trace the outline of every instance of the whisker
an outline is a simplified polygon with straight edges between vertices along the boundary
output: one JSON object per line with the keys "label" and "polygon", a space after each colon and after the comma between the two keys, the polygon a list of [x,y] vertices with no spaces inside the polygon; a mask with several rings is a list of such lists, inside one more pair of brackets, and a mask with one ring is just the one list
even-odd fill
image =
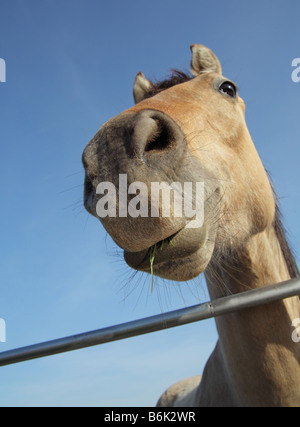
{"label": "whisker", "polygon": [[64,178],[67,179],[74,176],[79,174],[83,174],[85,173],[84,170],[80,170],[80,171],[75,172],[71,174],[65,176]]}
{"label": "whisker", "polygon": [[80,187],[83,188],[83,184],[79,184],[79,185],[74,186],[67,189],[63,190],[57,193],[60,194],[61,194],[71,191]]}

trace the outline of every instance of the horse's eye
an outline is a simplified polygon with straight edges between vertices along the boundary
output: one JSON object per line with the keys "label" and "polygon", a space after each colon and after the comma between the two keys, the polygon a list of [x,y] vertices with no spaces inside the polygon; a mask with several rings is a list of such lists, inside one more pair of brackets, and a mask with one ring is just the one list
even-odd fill
{"label": "horse's eye", "polygon": [[231,97],[235,99],[236,97],[237,90],[235,86],[232,82],[226,81],[219,86],[219,88],[220,92],[224,93]]}

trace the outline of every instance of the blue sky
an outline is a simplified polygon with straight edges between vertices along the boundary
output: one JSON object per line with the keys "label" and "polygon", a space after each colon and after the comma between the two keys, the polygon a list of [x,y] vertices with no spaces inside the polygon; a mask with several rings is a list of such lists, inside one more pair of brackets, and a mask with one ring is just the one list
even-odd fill
{"label": "blue sky", "polygon": [[[208,300],[203,277],[179,286],[156,279],[154,292],[150,294],[150,276],[139,274],[132,278],[132,272],[122,259],[122,255],[96,219],[89,216],[82,207],[83,173],[81,154],[86,144],[104,122],[133,104],[132,87],[136,73],[141,70],[148,78],[163,78],[170,68],[189,69],[191,43],[202,43],[211,48],[221,60],[224,75],[237,82],[246,105],[246,118],[251,135],[266,167],[270,171],[279,196],[292,247],[300,254],[300,232],[299,225],[300,83],[291,81],[292,60],[300,55],[299,25],[300,5],[297,0],[205,1],[152,0],[105,1],[99,0],[14,0],[7,2],[0,0],[0,57],[7,62],[7,83],[0,83],[0,133],[1,153],[0,184],[1,193],[0,298],[0,318],[6,319],[7,343],[0,343],[1,351],[116,324]],[[217,340],[214,321],[204,322],[114,343],[1,368],[0,406],[153,406],[162,391],[177,380],[200,373]]]}

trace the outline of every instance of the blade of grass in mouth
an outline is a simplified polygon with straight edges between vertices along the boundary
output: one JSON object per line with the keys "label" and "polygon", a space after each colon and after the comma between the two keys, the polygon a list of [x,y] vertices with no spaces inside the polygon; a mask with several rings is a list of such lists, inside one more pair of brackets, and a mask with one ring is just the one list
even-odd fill
{"label": "blade of grass in mouth", "polygon": [[[151,282],[151,294],[153,290],[154,276],[154,262],[157,250],[159,243],[155,243],[150,249],[150,255],[149,253],[150,260],[150,264]],[[160,250],[164,250],[163,249],[164,244],[166,241],[174,247],[174,242],[173,244],[172,240],[170,236],[169,238],[163,239],[160,244]]]}
{"label": "blade of grass in mouth", "polygon": [[154,272],[153,266],[156,253],[157,245],[157,243],[150,248],[150,261],[151,279],[151,294],[153,290]]}

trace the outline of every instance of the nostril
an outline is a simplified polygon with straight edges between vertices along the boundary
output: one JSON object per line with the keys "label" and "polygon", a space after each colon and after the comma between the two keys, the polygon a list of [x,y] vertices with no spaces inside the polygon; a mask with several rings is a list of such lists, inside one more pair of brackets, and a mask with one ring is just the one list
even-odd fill
{"label": "nostril", "polygon": [[95,215],[95,213],[93,209],[94,205],[94,202],[95,192],[93,183],[88,175],[86,174],[85,178],[84,189],[84,205],[86,209],[90,214]]}
{"label": "nostril", "polygon": [[85,175],[84,190],[84,197],[85,201],[86,201],[91,193],[93,193],[94,189],[94,186],[91,177],[87,174]]}
{"label": "nostril", "polygon": [[93,188],[92,179],[87,173],[86,175],[85,185],[87,189],[87,190],[91,191]]}
{"label": "nostril", "polygon": [[169,153],[181,151],[180,146],[184,150],[185,144],[180,144],[180,142],[185,140],[183,133],[176,123],[166,114],[155,110],[142,110],[137,113],[128,121],[128,125],[124,131],[124,143],[129,157],[137,159],[143,163],[147,163],[147,159],[150,161],[163,154],[172,155]]}
{"label": "nostril", "polygon": [[162,151],[171,147],[173,139],[172,135],[168,128],[162,123],[158,120],[154,119],[157,125],[156,130],[150,136],[148,141],[145,147],[145,152],[156,151]]}

